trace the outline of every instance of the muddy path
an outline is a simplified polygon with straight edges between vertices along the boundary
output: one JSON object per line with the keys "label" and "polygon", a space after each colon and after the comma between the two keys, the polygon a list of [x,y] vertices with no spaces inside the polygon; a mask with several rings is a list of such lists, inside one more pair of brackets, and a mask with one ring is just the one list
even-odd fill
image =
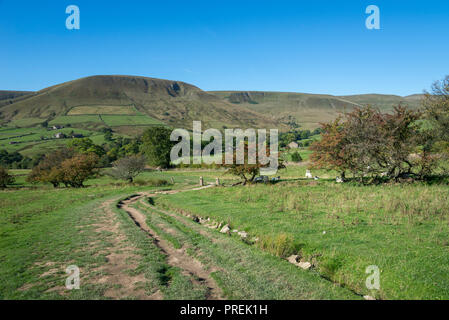
{"label": "muddy path", "polygon": [[210,187],[211,186],[207,186],[198,188],[185,190],[176,190],[153,193],[141,193],[119,202],[118,207],[127,212],[127,213],[137,226],[151,238],[155,244],[167,257],[167,263],[172,266],[180,268],[182,273],[190,278],[194,282],[197,284],[206,286],[207,290],[206,297],[207,300],[219,300],[224,299],[222,291],[211,276],[211,273],[217,270],[212,269],[206,269],[202,263],[187,254],[185,245],[179,249],[174,248],[171,243],[162,238],[146,224],[146,215],[130,205],[134,204],[146,197],[155,196],[158,194],[172,194],[180,192],[198,190]]}
{"label": "muddy path", "polygon": [[124,297],[133,297],[142,300],[157,300],[162,299],[162,294],[159,290],[150,295],[148,295],[143,288],[138,286],[139,283],[145,283],[146,281],[144,274],[140,273],[132,276],[128,271],[137,268],[137,262],[139,258],[137,252],[137,248],[133,247],[127,240],[126,236],[120,231],[120,223],[110,207],[120,199],[111,199],[102,203],[100,209],[103,215],[98,226],[97,232],[105,231],[111,234],[109,240],[112,246],[109,250],[109,254],[106,257],[108,263],[104,266],[100,267],[97,271],[101,271],[101,276],[96,277],[93,283],[108,284],[112,285],[105,291],[104,296],[113,299],[120,299]]}

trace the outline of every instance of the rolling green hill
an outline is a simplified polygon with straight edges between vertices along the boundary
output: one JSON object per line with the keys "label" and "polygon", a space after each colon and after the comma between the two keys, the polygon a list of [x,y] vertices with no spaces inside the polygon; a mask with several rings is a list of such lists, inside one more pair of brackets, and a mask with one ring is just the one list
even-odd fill
{"label": "rolling green hill", "polygon": [[204,126],[217,128],[236,127],[254,127],[258,128],[273,127],[285,130],[292,124],[297,123],[303,128],[310,129],[318,127],[319,123],[333,120],[338,114],[349,111],[355,107],[370,104],[385,111],[390,111],[394,105],[403,104],[415,109],[419,106],[422,95],[403,96],[372,94],[339,96],[299,93],[251,91],[216,91],[206,92],[195,86],[183,82],[133,76],[93,76],[64,83],[35,92],[9,91],[0,91],[0,124],[21,127],[25,126],[32,127],[47,120],[52,125],[68,125],[85,129],[97,130],[103,127],[112,127],[118,133],[135,135],[143,131],[146,126],[163,124],[173,127],[191,128],[192,120],[202,120]]}
{"label": "rolling green hill", "polygon": [[245,107],[229,103],[192,85],[183,82],[131,76],[93,76],[64,83],[13,99],[7,104],[0,107],[1,121],[5,124],[20,120],[25,123],[29,119],[47,120],[54,124],[59,123],[94,128],[105,126],[118,127],[137,126],[144,126],[161,123],[174,127],[191,128],[193,120],[202,120],[205,126],[217,128],[232,127],[278,127],[277,122],[271,117],[267,117]]}
{"label": "rolling green hill", "polygon": [[412,108],[418,108],[422,95],[415,95],[404,97],[389,95],[372,94],[344,96],[337,96],[318,94],[292,93],[284,92],[242,91],[212,91],[211,93],[232,104],[244,106],[257,112],[274,116],[284,123],[297,122],[302,128],[311,129],[318,127],[320,122],[326,122],[332,120],[340,113],[349,111],[355,107],[369,104],[379,108],[387,112],[392,110],[393,106],[402,103]]}

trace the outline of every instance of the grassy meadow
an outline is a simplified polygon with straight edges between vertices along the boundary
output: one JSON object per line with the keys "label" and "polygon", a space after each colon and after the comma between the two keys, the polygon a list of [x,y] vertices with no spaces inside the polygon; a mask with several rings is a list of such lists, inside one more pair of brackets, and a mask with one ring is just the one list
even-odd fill
{"label": "grassy meadow", "polygon": [[[243,230],[260,239],[256,245],[262,249],[284,258],[296,253],[313,264],[315,270],[327,278],[363,294],[371,294],[380,299],[449,299],[449,282],[447,277],[449,256],[449,188],[445,186],[426,186],[420,185],[398,186],[362,186],[338,185],[333,183],[300,180],[276,184],[231,188],[215,188],[201,191],[194,194],[178,194],[156,198],[156,204],[168,208],[227,223],[234,229]],[[381,271],[381,287],[379,291],[371,292],[365,288],[365,269],[370,265],[378,265]]]}
{"label": "grassy meadow", "polygon": [[[140,192],[187,189],[197,186],[200,175],[211,185],[218,176],[223,186],[151,197],[151,201],[141,201],[134,204],[147,218],[147,223],[161,237],[177,248],[182,248],[213,271],[211,275],[227,299],[360,299],[364,294],[380,299],[448,299],[449,283],[447,276],[449,269],[449,186],[441,184],[427,185],[418,183],[402,185],[363,186],[351,183],[336,184],[332,173],[311,171],[321,178],[317,181],[304,179],[305,165],[293,165],[279,172],[282,180],[276,184],[229,187],[238,180],[221,170],[177,169],[166,171],[147,171],[140,174],[132,185],[103,175],[88,181],[83,189],[52,188],[46,185],[28,183],[25,179],[29,170],[10,170],[16,177],[16,183],[0,193],[0,260],[0,296],[5,299],[77,299],[142,298],[157,294],[166,299],[207,299],[207,288],[168,263],[165,257],[149,238],[144,236],[124,211],[114,207],[119,200]],[[186,214],[229,224],[231,228],[249,233],[248,241],[243,241],[235,234],[228,236],[194,222]],[[125,261],[130,262],[123,277],[132,277],[133,288],[115,279],[109,264],[114,257],[128,251]],[[82,290],[64,291],[65,267],[70,264],[78,265],[82,273]],[[381,269],[380,290],[368,290],[365,285],[366,267],[376,265]],[[311,270],[303,270],[287,262],[286,257],[297,253],[303,260],[313,263]],[[119,226],[116,230],[108,230],[112,220]],[[117,237],[124,241],[116,243]]]}

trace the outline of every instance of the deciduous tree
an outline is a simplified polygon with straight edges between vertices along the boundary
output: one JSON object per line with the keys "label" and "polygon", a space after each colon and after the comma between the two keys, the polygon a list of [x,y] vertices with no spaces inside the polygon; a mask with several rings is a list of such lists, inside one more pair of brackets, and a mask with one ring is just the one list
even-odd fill
{"label": "deciduous tree", "polygon": [[80,188],[85,186],[83,184],[86,179],[93,177],[97,173],[97,169],[98,157],[95,153],[91,153],[87,154],[77,154],[73,157],[69,159],[64,160],[61,164],[62,179],[65,184],[75,188]]}
{"label": "deciduous tree", "polygon": [[133,155],[122,158],[118,160],[113,163],[113,167],[107,173],[116,178],[126,180],[132,182],[135,177],[145,169],[146,160],[144,156],[140,155]]}
{"label": "deciduous tree", "polygon": [[158,167],[167,168],[170,166],[170,154],[173,144],[170,140],[170,136],[171,132],[168,128],[162,127],[152,127],[145,131],[142,137],[142,141],[141,150],[145,155],[150,165]]}
{"label": "deciduous tree", "polygon": [[14,183],[15,179],[12,175],[10,175],[6,169],[2,167],[0,167],[0,188],[6,188],[8,184],[10,184]]}

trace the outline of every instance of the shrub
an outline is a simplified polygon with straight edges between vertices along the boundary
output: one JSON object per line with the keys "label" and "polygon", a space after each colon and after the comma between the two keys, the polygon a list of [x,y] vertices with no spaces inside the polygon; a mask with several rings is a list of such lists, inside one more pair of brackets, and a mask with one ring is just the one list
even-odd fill
{"label": "shrub", "polygon": [[298,151],[297,151],[293,153],[291,157],[293,163],[294,162],[301,162],[303,160],[301,156]]}

